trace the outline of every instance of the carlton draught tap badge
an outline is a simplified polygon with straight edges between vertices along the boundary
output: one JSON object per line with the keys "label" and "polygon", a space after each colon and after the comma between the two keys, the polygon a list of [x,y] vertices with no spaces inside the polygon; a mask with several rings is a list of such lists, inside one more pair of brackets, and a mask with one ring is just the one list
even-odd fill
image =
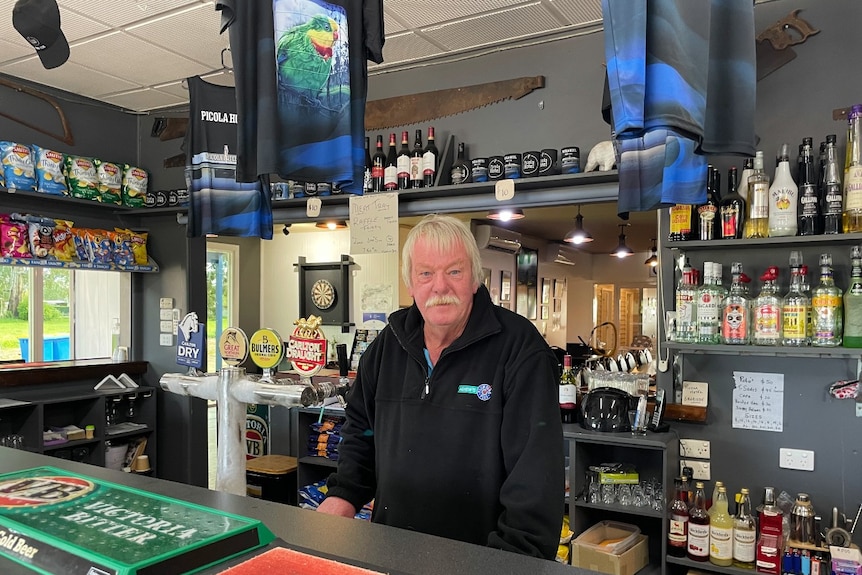
{"label": "carlton draught tap badge", "polygon": [[287,356],[293,364],[294,369],[302,375],[310,377],[317,373],[326,363],[327,345],[326,337],[320,327],[322,321],[320,317],[312,315],[307,318],[299,318],[293,324],[297,326],[289,338]]}

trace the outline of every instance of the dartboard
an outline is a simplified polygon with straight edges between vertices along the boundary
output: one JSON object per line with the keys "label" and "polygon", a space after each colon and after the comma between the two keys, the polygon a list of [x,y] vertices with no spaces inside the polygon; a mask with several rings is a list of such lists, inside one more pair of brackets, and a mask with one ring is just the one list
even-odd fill
{"label": "dartboard", "polygon": [[336,291],[333,285],[327,280],[323,279],[319,279],[312,284],[311,291],[311,298],[314,305],[321,310],[326,310],[330,308],[334,305],[336,296]]}

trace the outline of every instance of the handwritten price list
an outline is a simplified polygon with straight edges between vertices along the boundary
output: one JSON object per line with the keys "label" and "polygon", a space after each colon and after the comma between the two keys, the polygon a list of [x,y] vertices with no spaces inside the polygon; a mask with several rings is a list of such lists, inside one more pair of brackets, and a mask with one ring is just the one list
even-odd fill
{"label": "handwritten price list", "polygon": [[742,372],[734,371],[733,410],[732,424],[734,428],[779,432],[783,432],[784,378],[784,374],[776,374],[752,372]]}
{"label": "handwritten price list", "polygon": [[398,193],[377,193],[360,196],[350,196],[349,203],[351,254],[371,254],[396,253],[398,249]]}

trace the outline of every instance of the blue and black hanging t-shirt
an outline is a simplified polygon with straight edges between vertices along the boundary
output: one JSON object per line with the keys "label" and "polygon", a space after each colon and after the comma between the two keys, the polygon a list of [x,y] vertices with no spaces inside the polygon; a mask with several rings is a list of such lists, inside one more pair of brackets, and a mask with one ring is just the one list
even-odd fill
{"label": "blue and black hanging t-shirt", "polygon": [[286,179],[308,182],[333,182],[346,191],[361,194],[365,159],[364,142],[364,114],[367,89],[367,60],[382,63],[383,31],[382,0],[219,0],[215,7],[223,12],[222,30],[229,28],[236,81],[239,116],[239,152],[237,175],[241,181],[250,181],[262,174],[277,174]]}

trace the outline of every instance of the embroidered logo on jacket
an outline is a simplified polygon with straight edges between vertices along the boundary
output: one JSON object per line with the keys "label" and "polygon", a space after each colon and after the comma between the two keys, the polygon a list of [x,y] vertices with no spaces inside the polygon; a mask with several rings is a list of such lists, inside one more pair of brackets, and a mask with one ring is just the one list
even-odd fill
{"label": "embroidered logo on jacket", "polygon": [[488,384],[482,384],[478,386],[464,385],[459,385],[457,393],[462,394],[475,394],[481,401],[487,401],[491,398],[492,392],[492,386]]}

